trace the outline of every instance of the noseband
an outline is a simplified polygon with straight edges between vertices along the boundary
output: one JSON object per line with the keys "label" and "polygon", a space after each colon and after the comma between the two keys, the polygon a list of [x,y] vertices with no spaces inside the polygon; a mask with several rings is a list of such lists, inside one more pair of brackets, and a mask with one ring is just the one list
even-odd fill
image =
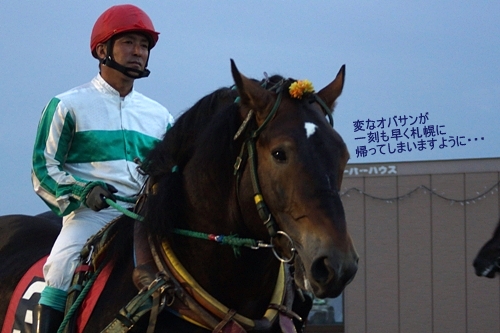
{"label": "noseband", "polygon": [[[274,218],[264,200],[261,189],[257,169],[257,163],[256,144],[258,137],[268,124],[275,116],[280,105],[286,84],[291,82],[290,78],[287,80],[283,79],[268,89],[270,91],[274,91],[277,95],[275,103],[273,107],[261,125],[255,130],[250,133],[243,143],[240,152],[234,164],[234,174],[237,178],[236,184],[237,188],[237,194],[239,197],[239,188],[241,173],[240,168],[245,158],[245,147],[250,164],[250,172],[254,196],[253,194],[255,204],[260,218],[266,227],[271,238],[271,240],[281,234],[288,239],[291,244],[291,258],[284,258],[278,255],[274,247],[272,248],[276,258],[283,262],[289,262],[293,260],[296,251],[293,241],[290,236],[283,231],[278,230],[278,226]],[[319,104],[327,117],[332,128],[334,125],[332,111],[320,97],[316,94],[312,94],[314,101]],[[248,124],[254,113],[253,109],[251,109],[233,138],[235,140],[240,136]],[[262,84],[265,89],[268,82],[267,77]],[[239,96],[235,101],[239,102]]]}

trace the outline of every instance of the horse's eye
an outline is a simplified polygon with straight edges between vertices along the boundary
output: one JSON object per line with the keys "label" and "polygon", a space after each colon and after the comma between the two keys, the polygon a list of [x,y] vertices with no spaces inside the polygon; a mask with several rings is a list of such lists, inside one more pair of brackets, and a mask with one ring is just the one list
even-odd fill
{"label": "horse's eye", "polygon": [[272,152],[272,156],[279,162],[285,162],[287,158],[286,153],[282,150],[276,150]]}

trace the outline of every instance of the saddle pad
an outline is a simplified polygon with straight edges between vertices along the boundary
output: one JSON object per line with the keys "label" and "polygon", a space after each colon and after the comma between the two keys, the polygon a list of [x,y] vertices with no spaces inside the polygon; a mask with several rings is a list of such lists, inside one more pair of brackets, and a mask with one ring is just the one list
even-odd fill
{"label": "saddle pad", "polygon": [[12,295],[6,314],[3,327],[1,333],[30,333],[33,318],[32,313],[33,307],[37,304],[40,298],[40,294],[45,286],[45,282],[43,278],[43,266],[48,256],[45,256],[34,264],[24,275],[17,285]]}
{"label": "saddle pad", "polygon": [[[32,310],[39,300],[42,291],[46,284],[43,277],[43,266],[48,256],[45,256],[34,264],[24,275],[17,285],[12,295],[6,314],[4,324],[0,333],[30,333],[33,320],[33,315]],[[107,264],[101,272],[90,289],[78,312],[77,325],[77,332],[81,333],[85,327],[96,304],[98,299],[104,288],[113,268],[113,264]]]}

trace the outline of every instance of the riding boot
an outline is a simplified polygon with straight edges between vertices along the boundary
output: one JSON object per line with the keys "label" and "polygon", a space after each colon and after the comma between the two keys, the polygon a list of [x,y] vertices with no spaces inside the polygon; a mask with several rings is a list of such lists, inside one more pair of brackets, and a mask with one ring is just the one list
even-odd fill
{"label": "riding boot", "polygon": [[37,304],[33,311],[33,316],[32,333],[56,333],[58,330],[64,318],[64,313],[54,309],[48,306]]}

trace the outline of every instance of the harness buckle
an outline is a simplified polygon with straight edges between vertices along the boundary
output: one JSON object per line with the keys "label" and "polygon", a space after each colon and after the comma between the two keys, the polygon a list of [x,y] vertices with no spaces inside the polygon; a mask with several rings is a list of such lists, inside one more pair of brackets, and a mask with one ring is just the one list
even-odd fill
{"label": "harness buckle", "polygon": [[165,305],[169,307],[174,303],[176,296],[176,289],[174,285],[171,280],[165,272],[157,272],[157,278],[150,283],[149,286],[143,288],[139,293],[150,291],[157,292],[161,297],[160,307],[163,308]]}
{"label": "harness buckle", "polygon": [[92,260],[92,256],[94,251],[94,247],[92,244],[89,248],[89,252],[87,256],[87,258],[85,262],[87,265],[91,265],[90,264]]}
{"label": "harness buckle", "polygon": [[239,169],[240,168],[242,161],[242,159],[239,155],[236,159],[235,163],[234,164],[235,174]]}
{"label": "harness buckle", "polygon": [[256,246],[250,246],[250,249],[257,250],[263,248],[272,248],[275,246],[272,244],[264,243],[264,242],[260,240],[258,241]]}

